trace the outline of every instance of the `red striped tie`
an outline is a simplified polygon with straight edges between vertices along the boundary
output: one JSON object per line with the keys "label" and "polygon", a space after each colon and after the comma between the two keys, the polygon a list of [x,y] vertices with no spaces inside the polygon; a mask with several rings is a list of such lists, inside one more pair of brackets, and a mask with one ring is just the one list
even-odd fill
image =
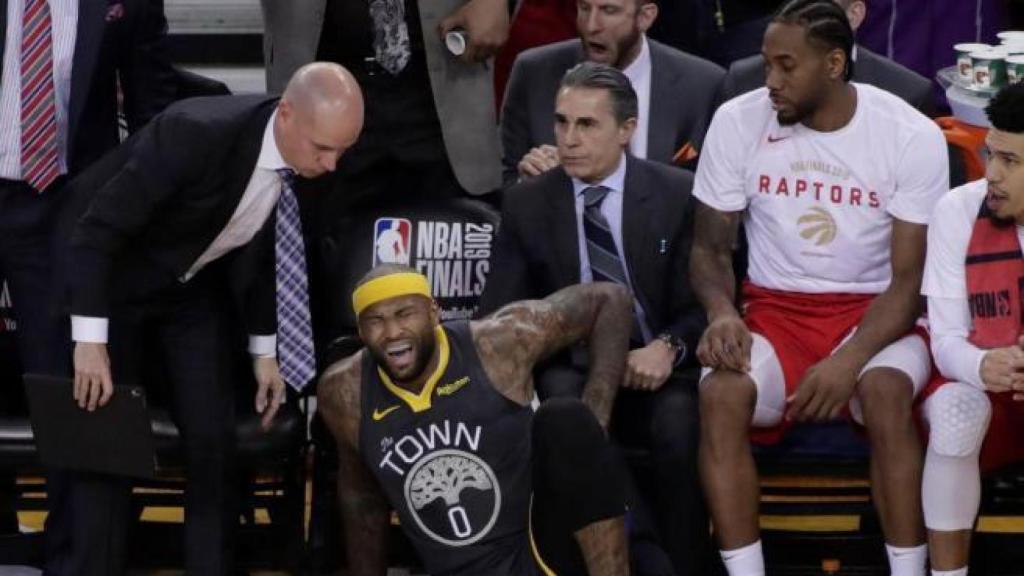
{"label": "red striped tie", "polygon": [[53,69],[51,14],[47,0],[26,0],[23,21],[21,52],[21,154],[22,180],[41,193],[59,177],[57,149],[57,131]]}

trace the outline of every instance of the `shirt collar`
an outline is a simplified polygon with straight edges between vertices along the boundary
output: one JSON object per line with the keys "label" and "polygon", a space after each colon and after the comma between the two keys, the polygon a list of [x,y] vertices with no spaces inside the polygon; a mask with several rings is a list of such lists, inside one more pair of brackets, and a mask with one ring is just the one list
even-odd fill
{"label": "shirt collar", "polygon": [[620,157],[619,163],[615,171],[598,183],[587,183],[576,178],[572,178],[573,189],[576,196],[581,195],[585,189],[594,186],[603,186],[608,188],[612,191],[623,192],[625,179],[626,167],[626,156],[624,151]]}
{"label": "shirt collar", "polygon": [[265,128],[260,151],[257,162],[257,167],[269,170],[274,170],[290,168],[281,155],[275,139],[274,130],[274,125],[277,114],[277,110],[275,110],[270,117]]}
{"label": "shirt collar", "polygon": [[645,34],[641,34],[641,49],[637,56],[626,68],[622,70],[623,74],[627,76],[635,87],[639,80],[646,75],[650,73],[651,67],[651,59],[649,45]]}

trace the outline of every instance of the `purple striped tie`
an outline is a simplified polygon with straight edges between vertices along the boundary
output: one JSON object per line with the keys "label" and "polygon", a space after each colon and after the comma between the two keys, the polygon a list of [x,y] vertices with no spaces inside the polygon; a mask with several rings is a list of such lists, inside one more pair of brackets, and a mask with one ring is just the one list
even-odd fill
{"label": "purple striped tie", "polygon": [[278,359],[282,377],[295,391],[301,391],[315,376],[315,356],[309,306],[307,270],[299,210],[293,187],[294,171],[287,169],[281,169],[277,171],[281,178],[281,191],[276,210],[276,229],[275,254],[276,258]]}
{"label": "purple striped tie", "polygon": [[23,21],[21,49],[21,157],[22,179],[40,193],[58,178],[57,131],[53,69],[51,14],[47,0],[26,0]]}

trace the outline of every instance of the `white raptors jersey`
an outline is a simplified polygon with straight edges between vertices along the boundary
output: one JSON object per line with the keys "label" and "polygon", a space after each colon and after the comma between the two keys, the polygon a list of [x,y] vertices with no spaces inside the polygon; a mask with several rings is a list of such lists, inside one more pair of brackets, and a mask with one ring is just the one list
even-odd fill
{"label": "white raptors jersey", "polygon": [[800,124],[780,126],[765,87],[743,95],[724,104],[715,115],[701,153],[694,189],[697,199],[720,211],[745,211],[744,222],[749,245],[749,281],[766,288],[806,293],[881,293],[891,279],[890,244],[893,219],[925,225],[936,202],[948,188],[948,161],[945,141],[937,125],[897,97],[870,85],[853,84],[857,92],[856,112],[847,126],[833,132],[818,132]]}

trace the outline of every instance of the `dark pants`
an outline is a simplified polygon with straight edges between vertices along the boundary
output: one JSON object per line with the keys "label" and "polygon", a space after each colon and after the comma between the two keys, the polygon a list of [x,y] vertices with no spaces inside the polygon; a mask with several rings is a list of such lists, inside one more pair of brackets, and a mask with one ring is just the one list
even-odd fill
{"label": "dark pants", "polygon": [[[22,372],[62,375],[70,375],[70,344],[67,323],[55,313],[53,263],[50,250],[61,191],[60,181],[42,195],[23,183],[0,179],[0,280],[6,278],[11,296],[13,318],[16,323],[15,338]],[[0,532],[17,532],[14,495],[14,473],[0,470]],[[0,412],[6,413],[12,410],[12,399],[21,397],[20,390],[0,390]],[[51,474],[48,492],[59,501],[60,480]],[[47,528],[60,521],[62,515],[58,512],[47,520]]]}
{"label": "dark pants", "polygon": [[615,455],[594,415],[581,401],[573,398],[555,398],[542,404],[535,415],[532,430],[533,497],[531,530],[541,558],[557,575],[583,575],[587,573],[582,554],[573,536],[575,532],[595,522],[623,516],[626,504],[624,470],[617,464]]}
{"label": "dark pants", "polygon": [[[154,380],[148,360],[155,349],[159,366],[165,367],[172,413],[181,433],[187,468],[187,484],[185,492],[185,571],[190,575],[225,575],[230,567],[230,540],[234,527],[234,507],[227,486],[233,472],[234,399],[230,384],[230,355],[227,350],[228,337],[222,315],[223,305],[216,296],[212,282],[201,274],[186,285],[175,285],[145,301],[115,305],[110,321],[109,348],[115,385],[147,385]],[[47,566],[47,574],[110,576],[124,573],[131,490],[131,479],[76,473],[66,489],[72,513],[71,551],[50,561]]]}
{"label": "dark pants", "polygon": [[16,334],[21,365],[25,372],[60,375],[70,374],[70,356],[69,335],[66,321],[56,314],[52,262],[50,249],[60,194],[59,185],[52,187],[44,194],[38,194],[25,184],[0,179],[0,278],[6,278],[10,289],[14,318],[17,324]]}
{"label": "dark pants", "polygon": [[[705,574],[704,561],[710,544],[707,514],[704,505],[697,470],[697,454],[699,435],[697,384],[698,371],[675,372],[656,393],[620,389],[612,414],[611,437],[625,454],[638,447],[650,452],[650,458],[631,462],[634,482],[631,488],[631,540],[635,572],[642,574],[687,576]],[[542,398],[558,396],[580,396],[586,376],[580,369],[558,364],[548,370],[537,380],[538,391]],[[642,552],[652,541],[658,543],[669,559],[659,558],[655,548],[648,555]]]}

